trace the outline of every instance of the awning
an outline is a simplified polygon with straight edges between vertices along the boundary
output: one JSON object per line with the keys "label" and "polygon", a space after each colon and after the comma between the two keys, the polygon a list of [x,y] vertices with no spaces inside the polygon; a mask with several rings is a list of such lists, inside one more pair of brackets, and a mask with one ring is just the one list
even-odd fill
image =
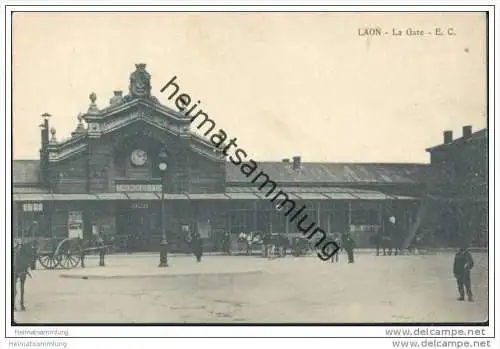
{"label": "awning", "polygon": [[350,190],[350,189],[335,187],[315,187],[307,186],[305,187],[282,187],[283,190],[294,193],[322,193],[320,194],[335,192]]}
{"label": "awning", "polygon": [[396,198],[398,200],[419,200],[420,198],[411,197],[407,196],[397,195],[390,195]]}
{"label": "awning", "polygon": [[230,199],[226,196],[227,195],[214,193],[215,194],[185,194],[187,195],[189,199],[196,200],[211,200]]}
{"label": "awning", "polygon": [[128,192],[126,194],[130,200],[159,200],[159,198],[155,193],[151,192]]}
{"label": "awning", "polygon": [[[280,191],[276,191],[270,194],[271,195],[266,196],[267,193],[260,193],[254,194],[257,196],[262,199],[268,200],[272,200],[277,194]],[[296,200],[300,200],[298,196],[297,196],[292,193],[282,190],[283,193],[287,195],[289,199]],[[277,200],[284,199],[283,195],[280,195],[277,199]]]}
{"label": "awning", "polygon": [[27,201],[33,201],[37,202],[42,201],[49,201],[53,200],[52,196],[51,194],[35,193],[15,193],[17,194],[13,194],[13,201],[20,201],[18,202]]}
{"label": "awning", "polygon": [[364,200],[388,200],[393,199],[392,197],[380,192],[372,191],[367,191],[363,192],[359,192],[349,193],[358,198]]}
{"label": "awning", "polygon": [[264,189],[262,191],[256,186],[252,187],[226,187],[226,192],[229,193],[256,193],[263,192],[266,188],[262,188]]}
{"label": "awning", "polygon": [[[164,199],[167,200],[186,200],[188,199],[187,195],[183,194],[164,194]],[[161,200],[161,193],[158,194]]]}
{"label": "awning", "polygon": [[303,200],[325,200],[329,199],[328,197],[319,193],[292,193],[298,197]]}
{"label": "awning", "polygon": [[226,197],[227,195],[230,199],[243,200],[259,200],[260,198],[254,194],[252,193],[226,193]]}
{"label": "awning", "polygon": [[81,201],[94,200],[98,200],[97,196],[92,194],[52,194],[53,200],[60,201]]}
{"label": "awning", "polygon": [[108,193],[100,193],[96,194],[99,200],[128,200],[128,198],[124,193],[114,192],[115,193],[112,192]]}
{"label": "awning", "polygon": [[488,197],[447,197],[431,195],[428,195],[429,198],[433,200],[439,201],[456,202],[488,202]]}
{"label": "awning", "polygon": [[358,198],[352,195],[348,193],[325,193],[326,196],[333,200],[354,200]]}
{"label": "awning", "polygon": [[[86,201],[90,200],[94,201],[99,200],[107,201],[118,200],[141,200],[148,201],[161,199],[161,193],[149,192],[110,192],[106,193],[86,194],[58,194],[36,193],[13,193],[13,201],[18,202],[65,201]],[[282,192],[287,195],[290,200],[378,200],[419,200],[423,199],[402,195],[388,195],[381,192],[364,190],[343,188],[344,192],[288,192],[285,187]],[[178,194],[164,193],[164,200],[225,200],[229,199],[234,200],[270,200],[274,198],[279,191],[275,191],[266,197],[267,192],[234,192],[205,194]],[[456,198],[429,196],[432,199],[446,201],[487,201],[487,198]],[[283,199],[283,195],[279,195],[279,199]]]}

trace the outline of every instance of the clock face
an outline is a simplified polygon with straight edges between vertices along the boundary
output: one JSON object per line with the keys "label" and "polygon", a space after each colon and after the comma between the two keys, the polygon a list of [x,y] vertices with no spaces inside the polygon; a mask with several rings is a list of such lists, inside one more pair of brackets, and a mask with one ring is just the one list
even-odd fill
{"label": "clock face", "polygon": [[138,166],[143,166],[147,161],[147,157],[148,159],[147,153],[143,150],[139,149],[135,149],[131,154],[131,156],[130,158],[133,165]]}

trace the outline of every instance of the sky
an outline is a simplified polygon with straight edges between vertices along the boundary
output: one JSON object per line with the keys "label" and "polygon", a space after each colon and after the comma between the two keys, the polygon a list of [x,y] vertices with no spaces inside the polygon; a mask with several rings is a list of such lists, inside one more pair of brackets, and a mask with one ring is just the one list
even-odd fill
{"label": "sky", "polygon": [[[13,66],[13,159],[37,159],[40,145],[39,125],[44,111],[53,115],[49,123],[56,128],[59,139],[68,137],[77,125],[77,114],[88,110],[90,92],[96,92],[98,107],[107,107],[115,89],[128,93],[129,77],[136,63],[145,63],[151,76],[152,94],[169,107],[176,107],[160,89],[175,75],[181,92],[189,94],[209,116],[255,160],[278,160],[298,155],[306,162],[394,162],[425,163],[430,160],[425,148],[442,143],[444,130],[453,130],[454,137],[460,137],[463,125],[472,125],[474,131],[486,127],[486,16],[480,13],[211,13],[16,13],[13,18],[12,62]],[[453,28],[454,36],[404,36],[407,29],[434,31],[436,27]],[[362,36],[363,28],[379,28],[385,32],[401,29],[404,35]]]}

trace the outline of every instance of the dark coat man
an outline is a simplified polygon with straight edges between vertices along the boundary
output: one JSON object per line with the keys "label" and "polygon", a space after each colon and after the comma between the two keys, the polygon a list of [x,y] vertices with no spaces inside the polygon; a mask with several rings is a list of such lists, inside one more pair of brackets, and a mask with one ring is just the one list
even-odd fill
{"label": "dark coat man", "polygon": [[263,235],[262,241],[264,250],[264,257],[268,257],[269,252],[271,243],[272,243],[271,238],[271,234],[268,232],[264,232]]}
{"label": "dark coat man", "polygon": [[380,230],[373,236],[373,241],[376,246],[376,256],[379,256],[380,254],[380,249],[382,248],[385,256],[385,250],[383,247],[383,236],[384,238],[383,232],[384,231]]}
{"label": "dark coat man", "polygon": [[385,233],[381,240],[384,251],[384,255],[386,255],[385,248],[388,248],[388,255],[391,256],[394,249],[394,255],[398,254],[399,235],[397,227],[396,218],[392,215],[388,220],[384,226],[385,230]]}
{"label": "dark coat man", "polygon": [[223,252],[229,255],[231,254],[231,249],[230,251],[231,245],[231,234],[230,232],[226,232],[223,237]]}
{"label": "dark coat man", "polygon": [[192,249],[193,253],[196,257],[197,262],[201,262],[201,260],[203,253],[203,245],[201,237],[198,233],[194,233],[192,237],[191,244]]}
{"label": "dark coat man", "polygon": [[474,264],[473,259],[471,254],[466,247],[462,246],[456,254],[454,259],[453,270],[454,275],[457,281],[458,290],[460,297],[458,298],[459,302],[464,300],[464,286],[466,290],[468,297],[468,301],[473,301],[473,298],[471,288],[470,270],[473,268]]}
{"label": "dark coat man", "polygon": [[348,256],[348,263],[354,263],[354,255],[353,251],[355,247],[355,241],[351,234],[349,232],[345,232],[342,236],[341,243],[343,249],[347,252]]}

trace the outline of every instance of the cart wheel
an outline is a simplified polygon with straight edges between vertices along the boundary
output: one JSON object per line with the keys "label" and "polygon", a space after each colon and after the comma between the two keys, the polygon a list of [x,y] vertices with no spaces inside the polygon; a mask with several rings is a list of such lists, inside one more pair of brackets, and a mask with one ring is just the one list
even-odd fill
{"label": "cart wheel", "polygon": [[61,265],[64,269],[68,269],[75,268],[79,265],[81,259],[78,251],[76,254],[68,253],[64,253],[61,257]]}
{"label": "cart wheel", "polygon": [[60,256],[50,255],[39,255],[38,259],[41,265],[46,269],[55,269],[59,265],[61,261]]}
{"label": "cart wheel", "polygon": [[62,242],[57,250],[59,254],[60,262],[60,266],[65,269],[69,269],[74,268],[78,266],[81,260],[81,246],[79,242],[75,241],[68,240]]}

